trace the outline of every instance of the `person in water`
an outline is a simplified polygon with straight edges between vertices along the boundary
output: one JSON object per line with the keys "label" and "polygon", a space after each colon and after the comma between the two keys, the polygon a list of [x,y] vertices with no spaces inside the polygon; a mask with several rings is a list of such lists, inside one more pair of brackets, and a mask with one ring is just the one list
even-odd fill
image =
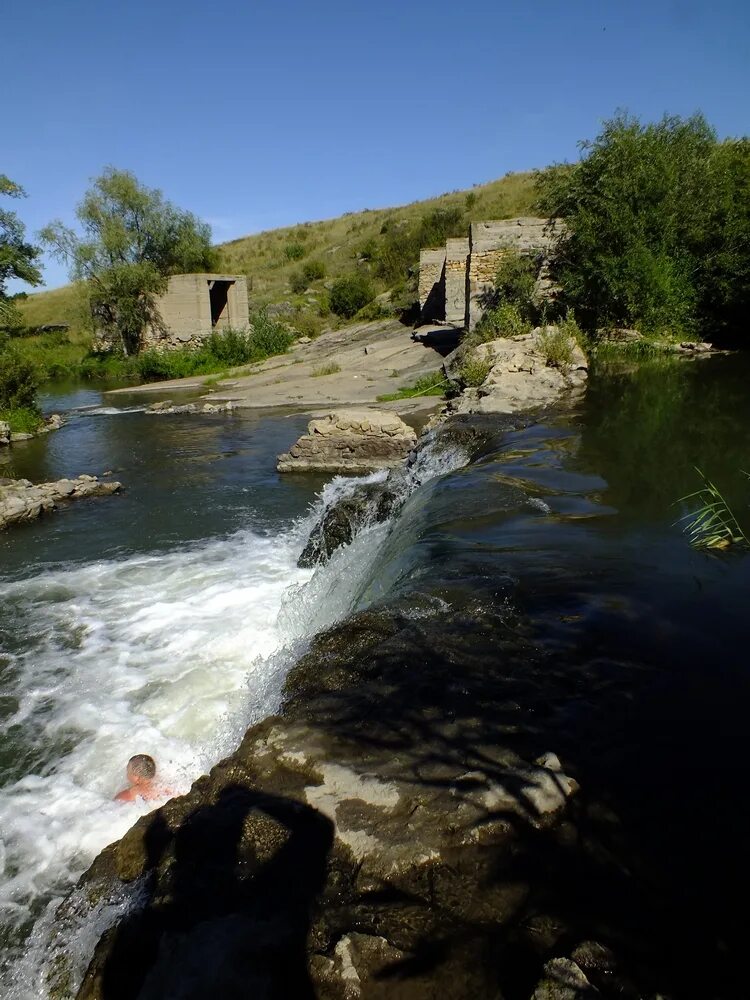
{"label": "person in water", "polygon": [[126,775],[128,782],[128,787],[119,792],[115,797],[115,801],[126,802],[134,801],[138,798],[148,801],[163,797],[169,794],[166,789],[156,784],[156,765],[154,760],[151,756],[144,754],[139,754],[130,758],[127,764]]}

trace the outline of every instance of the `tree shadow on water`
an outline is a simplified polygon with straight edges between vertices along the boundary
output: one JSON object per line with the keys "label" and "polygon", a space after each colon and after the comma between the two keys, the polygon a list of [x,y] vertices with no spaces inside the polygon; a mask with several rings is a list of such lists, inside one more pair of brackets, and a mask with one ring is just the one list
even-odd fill
{"label": "tree shadow on water", "polygon": [[312,904],[325,882],[327,858],[333,841],[333,824],[314,808],[288,798],[258,792],[240,785],[226,786],[213,803],[195,809],[173,833],[160,812],[155,814],[144,835],[148,870],[160,873],[145,907],[127,917],[107,936],[104,962],[96,995],[106,1000],[200,999],[213,994],[227,998],[248,996],[314,998],[305,954]]}

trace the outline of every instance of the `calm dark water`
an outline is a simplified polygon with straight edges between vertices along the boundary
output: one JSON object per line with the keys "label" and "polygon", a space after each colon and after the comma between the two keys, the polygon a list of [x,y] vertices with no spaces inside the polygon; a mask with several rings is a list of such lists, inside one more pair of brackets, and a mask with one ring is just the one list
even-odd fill
{"label": "calm dark water", "polygon": [[87,473],[99,475],[108,472],[125,486],[121,496],[67,506],[29,527],[0,535],[0,575],[24,574],[48,563],[73,563],[169,549],[205,539],[223,536],[250,525],[258,531],[275,532],[304,512],[321,479],[280,475],[275,471],[275,456],[286,449],[306,427],[306,415],[272,415],[248,411],[233,415],[154,415],[128,409],[141,408],[151,399],[135,394],[108,396],[91,389],[64,385],[42,396],[44,410],[66,412],[66,423],[60,431],[13,448],[11,466],[17,476],[40,482]]}

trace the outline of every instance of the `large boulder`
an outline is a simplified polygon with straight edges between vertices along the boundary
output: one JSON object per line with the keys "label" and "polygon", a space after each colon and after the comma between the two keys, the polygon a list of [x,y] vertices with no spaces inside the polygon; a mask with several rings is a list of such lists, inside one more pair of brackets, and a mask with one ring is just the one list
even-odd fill
{"label": "large boulder", "polygon": [[[451,411],[462,413],[500,413],[509,414],[555,403],[564,393],[584,387],[588,374],[588,362],[579,345],[571,338],[566,338],[557,327],[549,327],[537,328],[528,334],[491,341],[474,349],[473,356],[477,361],[486,361],[490,366],[487,376],[475,392],[468,391],[451,404]],[[565,344],[564,358],[556,359],[547,345],[556,340]]]}
{"label": "large boulder", "polygon": [[398,465],[416,445],[417,438],[414,430],[402,421],[395,413],[373,409],[348,409],[333,412],[323,417],[310,421],[307,433],[301,436],[288,453],[278,456],[277,469],[281,472],[313,471],[330,473],[363,474]]}
{"label": "large boulder", "polygon": [[10,425],[4,421],[0,421],[0,446],[8,445],[10,441]]}

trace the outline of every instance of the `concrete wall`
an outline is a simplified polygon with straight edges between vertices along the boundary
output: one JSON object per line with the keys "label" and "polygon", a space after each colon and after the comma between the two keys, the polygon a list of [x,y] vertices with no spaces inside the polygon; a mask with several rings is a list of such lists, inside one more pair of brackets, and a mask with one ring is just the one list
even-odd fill
{"label": "concrete wall", "polygon": [[470,242],[468,238],[453,238],[446,241],[445,282],[445,321],[462,328],[467,322],[467,271]]}
{"label": "concrete wall", "polygon": [[467,282],[467,329],[473,329],[483,314],[482,300],[485,292],[491,288],[502,258],[509,252],[528,254],[539,254],[542,258],[548,254],[560,230],[559,221],[533,217],[521,218],[473,223],[470,228],[470,249]]}
{"label": "concrete wall", "polygon": [[[247,283],[244,275],[232,275],[203,273],[175,275],[170,277],[167,291],[156,300],[164,328],[149,328],[144,337],[144,345],[168,349],[199,342],[209,336],[213,329],[225,329],[231,327],[242,329],[248,327],[248,306]],[[211,293],[212,286],[216,288],[222,308],[216,318],[216,323],[212,323]]]}
{"label": "concrete wall", "polygon": [[548,277],[545,259],[562,228],[561,221],[534,217],[522,217],[513,219],[471,223],[469,238],[448,239],[444,250],[429,249],[420,252],[419,299],[422,322],[444,320],[458,327],[474,328],[483,313],[482,301],[485,293],[491,287],[503,256],[510,252],[539,255],[541,268],[536,293],[541,299],[550,294],[551,284]]}
{"label": "concrete wall", "polygon": [[427,249],[420,252],[419,278],[418,291],[421,318],[423,322],[445,319],[445,275],[446,249],[441,249]]}

